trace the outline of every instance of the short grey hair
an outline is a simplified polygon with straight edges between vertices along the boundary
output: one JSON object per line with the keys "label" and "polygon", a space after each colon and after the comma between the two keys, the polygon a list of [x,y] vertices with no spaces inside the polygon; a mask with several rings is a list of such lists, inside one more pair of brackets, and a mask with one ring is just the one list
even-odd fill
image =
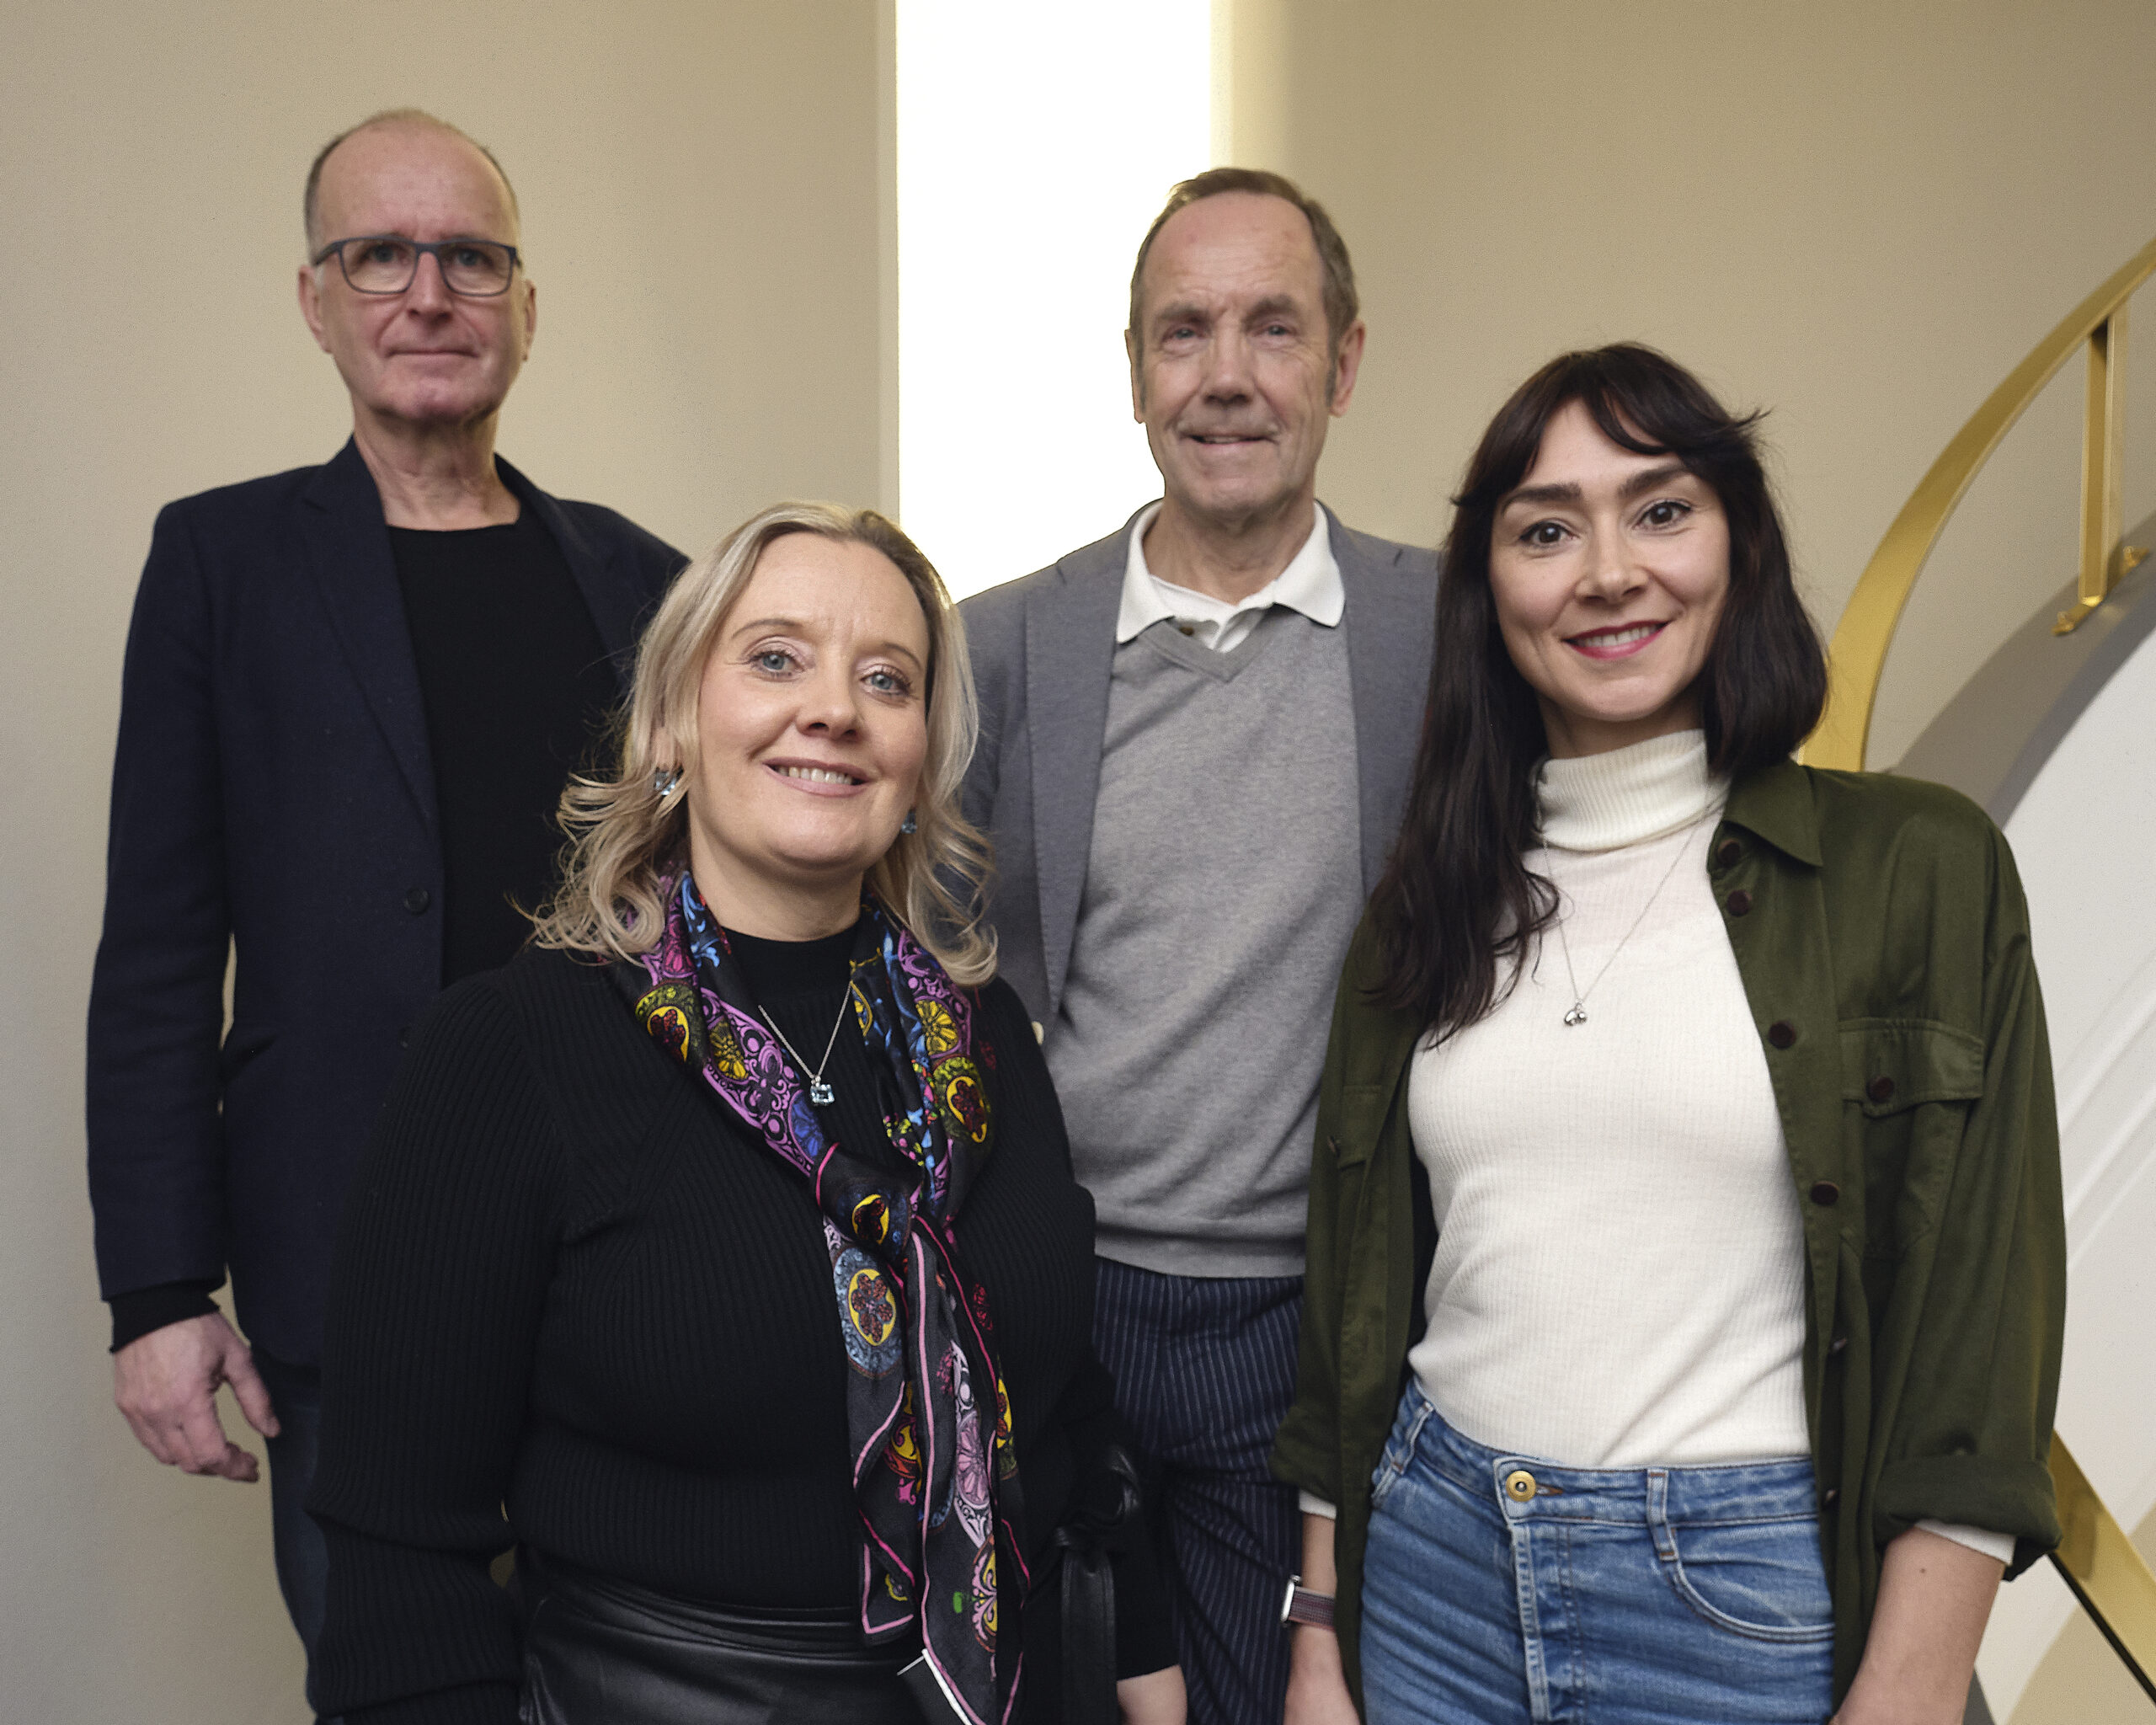
{"label": "short grey hair", "polygon": [[308,259],[312,261],[323,243],[319,226],[319,184],[328,159],[342,143],[360,132],[387,124],[427,126],[461,139],[479,152],[494,169],[508,197],[512,215],[520,223],[520,211],[514,186],[492,150],[459,128],[419,108],[408,106],[383,109],[340,131],[321,147],[311,163],[304,185],[302,213]]}
{"label": "short grey hair", "polygon": [[1214,168],[1177,184],[1141,241],[1130,280],[1128,331],[1134,355],[1143,355],[1143,279],[1150,251],[1161,230],[1175,214],[1193,203],[1225,193],[1240,192],[1278,198],[1298,209],[1308,222],[1321,267],[1322,306],[1327,319],[1330,352],[1337,359],[1340,344],[1359,316],[1359,298],[1348,248],[1323,206],[1285,176],[1267,170],[1225,166]]}

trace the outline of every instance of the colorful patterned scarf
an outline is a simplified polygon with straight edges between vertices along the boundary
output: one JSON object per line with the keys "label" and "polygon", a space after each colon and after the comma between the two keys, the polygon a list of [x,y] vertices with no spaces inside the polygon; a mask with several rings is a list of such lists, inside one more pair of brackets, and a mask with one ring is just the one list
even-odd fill
{"label": "colorful patterned scarf", "polygon": [[894,1165],[850,1156],[826,1138],[798,1071],[760,1016],[716,920],[686,871],[665,889],[670,914],[664,939],[624,975],[643,1028],[702,1078],[775,1154],[808,1178],[822,1215],[841,1330],[851,1366],[847,1409],[857,1505],[862,1525],[860,1626],[867,1642],[890,1642],[918,1624],[933,1690],[909,1674],[916,1700],[947,1702],[950,1717],[975,1725],[1008,1717],[1018,1674],[1017,1612],[1028,1583],[1018,1532],[1022,1522],[1007,1394],[993,1357],[985,1291],[959,1268],[952,1223],[991,1145],[989,1110],[974,1047],[973,1003],[921,945],[866,895],[851,962],[850,998],[874,1070]]}

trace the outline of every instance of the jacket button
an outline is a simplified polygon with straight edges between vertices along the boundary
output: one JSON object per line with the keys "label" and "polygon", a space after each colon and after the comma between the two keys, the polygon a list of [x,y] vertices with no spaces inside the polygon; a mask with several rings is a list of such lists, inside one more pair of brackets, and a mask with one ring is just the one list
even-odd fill
{"label": "jacket button", "polygon": [[1767,1034],[1768,1039],[1774,1047],[1779,1049],[1785,1049],[1792,1046],[1797,1039],[1797,1033],[1793,1024],[1786,1020],[1778,1020],[1769,1026]]}
{"label": "jacket button", "polygon": [[1740,917],[1747,915],[1753,905],[1753,895],[1748,889],[1738,889],[1729,895],[1725,901],[1726,908],[1730,916]]}
{"label": "jacket button", "polygon": [[1717,863],[1725,868],[1732,866],[1741,860],[1743,850],[1739,841],[1732,838],[1724,841],[1717,848],[1715,854]]}
{"label": "jacket button", "polygon": [[1849,1345],[1849,1338],[1845,1333],[1837,1333],[1832,1338],[1828,1350],[1829,1357],[1838,1356],[1845,1351]]}
{"label": "jacket button", "polygon": [[1822,1500],[1823,1507],[1829,1511],[1833,1510],[1838,1506],[1842,1495],[1839,1487],[1830,1487],[1824,1493]]}
{"label": "jacket button", "polygon": [[1809,1196],[1814,1204],[1824,1207],[1835,1205],[1838,1201],[1839,1187],[1833,1181],[1821,1180],[1814,1183],[1810,1189]]}
{"label": "jacket button", "polygon": [[401,1026],[397,1035],[400,1049],[408,1049],[410,1043],[410,1025]]}
{"label": "jacket button", "polygon": [[423,914],[428,910],[431,902],[430,893],[423,887],[414,887],[406,893],[403,900],[404,906],[410,914],[416,916]]}
{"label": "jacket button", "polygon": [[1866,1087],[1866,1093],[1871,1102],[1876,1104],[1883,1104],[1890,1101],[1895,1092],[1895,1081],[1890,1076],[1882,1075],[1871,1080]]}

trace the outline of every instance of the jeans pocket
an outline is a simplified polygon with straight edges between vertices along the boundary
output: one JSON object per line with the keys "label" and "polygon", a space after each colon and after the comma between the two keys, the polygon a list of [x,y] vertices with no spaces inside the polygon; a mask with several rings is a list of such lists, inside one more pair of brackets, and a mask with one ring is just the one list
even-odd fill
{"label": "jeans pocket", "polygon": [[1832,1600],[1824,1572],[1815,1517],[1808,1515],[1763,1519],[1664,1524],[1668,1543],[1661,1566],[1678,1597],[1699,1616],[1721,1628],[1753,1639],[1794,1643],[1829,1641],[1833,1634]]}
{"label": "jeans pocket", "polygon": [[1371,1481],[1371,1509],[1374,1514],[1381,1509],[1412,1460],[1424,1425],[1434,1409],[1412,1384],[1405,1395],[1393,1429]]}

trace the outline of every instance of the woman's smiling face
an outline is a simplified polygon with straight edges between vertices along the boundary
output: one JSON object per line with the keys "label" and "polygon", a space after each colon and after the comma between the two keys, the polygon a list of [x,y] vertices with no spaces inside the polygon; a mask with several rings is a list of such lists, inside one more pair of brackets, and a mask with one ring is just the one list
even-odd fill
{"label": "woman's smiling face", "polygon": [[766,547],[721,627],[703,670],[698,709],[699,757],[688,781],[691,860],[700,889],[728,926],[779,938],[803,938],[851,924],[862,878],[889,849],[916,794],[926,756],[929,633],[920,601],[900,570],[872,546],[800,531],[779,537]]}
{"label": "woman's smiling face", "polygon": [[1561,757],[1598,753],[1699,725],[1698,680],[1711,646],[1729,587],[1730,534],[1726,518],[1714,489],[1670,454],[1641,455],[1610,441],[1577,400],[1551,417],[1530,470],[1499,506],[1493,526],[1489,574],[1497,617],[1512,662],[1539,697],[1551,754]]}

